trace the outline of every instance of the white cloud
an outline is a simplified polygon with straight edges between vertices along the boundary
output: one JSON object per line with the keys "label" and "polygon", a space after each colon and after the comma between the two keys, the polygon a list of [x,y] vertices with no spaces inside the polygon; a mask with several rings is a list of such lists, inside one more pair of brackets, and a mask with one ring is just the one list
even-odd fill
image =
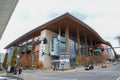
{"label": "white cloud", "polygon": [[[104,39],[108,39],[109,37],[113,37],[112,38],[120,33],[118,28],[120,25],[119,20],[120,22],[120,18],[119,13],[120,15],[119,5],[120,1],[118,0],[19,0],[18,4],[10,20],[6,30],[0,42],[0,47],[2,52],[3,49],[1,49],[11,42],[25,33],[50,20],[54,18],[67,12],[69,12],[76,16],[76,17],[80,19],[81,16],[83,16],[84,21],[100,34]],[[81,14],[80,15],[80,16],[77,15]]]}
{"label": "white cloud", "polygon": [[89,18],[88,18],[84,21],[87,23],[100,34],[103,38],[114,37],[115,37],[120,34],[119,27],[120,25],[119,20],[120,22],[120,17],[108,15],[104,16],[102,16],[94,18],[95,19]]}

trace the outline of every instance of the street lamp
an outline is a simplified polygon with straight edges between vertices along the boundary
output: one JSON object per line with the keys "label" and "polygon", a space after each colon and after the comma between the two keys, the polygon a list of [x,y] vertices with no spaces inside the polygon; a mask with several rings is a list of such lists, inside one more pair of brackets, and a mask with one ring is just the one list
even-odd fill
{"label": "street lamp", "polygon": [[17,55],[17,59],[21,58],[20,57],[18,53]]}
{"label": "street lamp", "polygon": [[20,58],[19,54],[16,55],[17,59],[17,67],[19,64],[19,58]]}

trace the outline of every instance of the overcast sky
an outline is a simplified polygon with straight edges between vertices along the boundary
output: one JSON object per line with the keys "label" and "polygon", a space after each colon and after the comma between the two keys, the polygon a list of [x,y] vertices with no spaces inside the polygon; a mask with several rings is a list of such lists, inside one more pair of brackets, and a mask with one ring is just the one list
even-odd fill
{"label": "overcast sky", "polygon": [[0,42],[0,52],[6,52],[3,48],[16,39],[27,32],[49,21],[59,16],[68,12],[77,18],[81,20],[91,27],[92,28],[105,40],[110,41],[113,46],[118,46],[118,44],[113,40],[116,36],[120,35],[120,29],[119,31],[120,23],[120,0],[19,0],[19,1],[11,18],[4,33]]}

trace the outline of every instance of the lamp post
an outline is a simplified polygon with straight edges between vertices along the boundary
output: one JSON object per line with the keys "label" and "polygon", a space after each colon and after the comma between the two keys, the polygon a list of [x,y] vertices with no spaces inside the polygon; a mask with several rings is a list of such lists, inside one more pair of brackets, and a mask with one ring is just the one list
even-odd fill
{"label": "lamp post", "polygon": [[17,62],[16,66],[19,66],[19,60],[20,56],[21,46],[19,44],[18,49],[18,51],[16,56],[17,58]]}
{"label": "lamp post", "polygon": [[17,67],[19,64],[19,58],[20,58],[19,54],[16,55],[17,59]]}

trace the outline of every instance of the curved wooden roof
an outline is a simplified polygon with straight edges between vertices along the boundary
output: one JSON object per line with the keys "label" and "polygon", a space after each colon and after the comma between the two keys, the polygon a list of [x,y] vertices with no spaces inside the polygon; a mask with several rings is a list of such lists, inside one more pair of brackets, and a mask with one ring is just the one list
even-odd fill
{"label": "curved wooden roof", "polygon": [[45,29],[48,29],[52,31],[57,33],[59,32],[59,28],[62,30],[60,31],[64,31],[66,28],[66,26],[69,26],[69,30],[71,34],[72,33],[74,37],[75,35],[77,30],[81,31],[80,32],[80,35],[85,34],[89,35],[86,37],[90,38],[90,36],[93,40],[94,41],[98,43],[103,43],[108,45],[112,47],[110,43],[102,39],[96,31],[95,31],[86,24],[81,21],[70,14],[68,13],[65,14],[54,19],[38,27],[23,35],[11,43],[4,48],[6,49],[12,46],[16,46],[22,42],[26,41],[33,38],[34,37],[35,37],[39,36],[41,31]]}

